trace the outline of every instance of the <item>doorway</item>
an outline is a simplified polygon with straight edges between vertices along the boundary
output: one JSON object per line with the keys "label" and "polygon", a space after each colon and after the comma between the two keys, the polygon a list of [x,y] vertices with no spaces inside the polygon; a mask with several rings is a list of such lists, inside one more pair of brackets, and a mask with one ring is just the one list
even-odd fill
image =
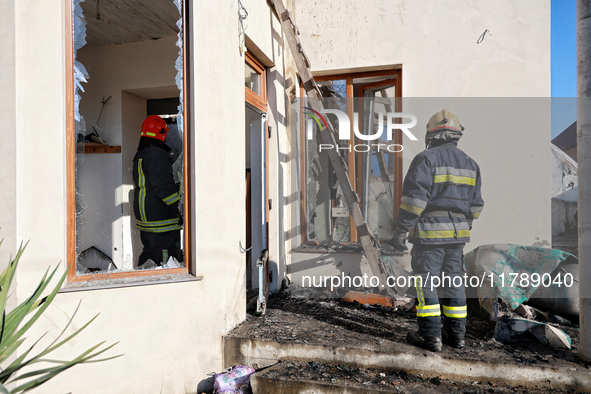
{"label": "doorway", "polygon": [[245,165],[246,171],[245,175],[246,195],[246,259],[247,289],[253,289],[259,287],[258,269],[256,263],[258,258],[263,250],[268,248],[268,234],[267,179],[267,149],[266,114],[254,109],[247,104],[245,111]]}

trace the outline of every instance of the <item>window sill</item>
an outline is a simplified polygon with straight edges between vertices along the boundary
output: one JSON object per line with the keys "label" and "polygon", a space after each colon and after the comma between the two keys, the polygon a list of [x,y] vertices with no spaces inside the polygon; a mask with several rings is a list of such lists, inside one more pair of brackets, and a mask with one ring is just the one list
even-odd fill
{"label": "window sill", "polygon": [[[289,253],[325,253],[329,254],[334,253],[364,253],[361,243],[332,243],[328,249],[326,243],[312,242],[306,242],[288,252]],[[390,250],[381,250],[379,254],[390,256],[400,256],[409,255],[412,245],[409,245],[409,250],[401,252]],[[383,244],[386,240],[380,240]]]}
{"label": "window sill", "polygon": [[151,275],[124,277],[109,277],[104,274],[97,278],[92,278],[95,275],[86,275],[83,277],[91,277],[87,280],[81,280],[81,277],[75,277],[63,287],[59,291],[59,293],[64,293],[93,290],[99,290],[115,288],[155,285],[171,283],[177,283],[199,281],[203,279],[202,275],[198,276],[194,276],[188,273],[183,269],[184,272],[170,272],[162,274],[155,273]]}

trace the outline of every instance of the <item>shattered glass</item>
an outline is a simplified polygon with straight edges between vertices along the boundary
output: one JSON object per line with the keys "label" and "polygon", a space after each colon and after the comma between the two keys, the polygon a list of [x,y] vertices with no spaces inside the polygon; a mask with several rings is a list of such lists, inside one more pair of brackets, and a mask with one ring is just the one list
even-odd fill
{"label": "shattered glass", "polygon": [[[183,116],[184,110],[184,77],[183,73],[184,69],[183,38],[183,17],[182,0],[174,0],[174,3],[179,12],[179,19],[177,22],[178,31],[176,45],[179,49],[177,58],[175,62],[175,68],[177,71],[175,82],[179,91],[179,100],[178,113],[176,119],[177,131],[181,141],[184,141],[184,120]],[[184,155],[180,154],[176,161],[173,164],[173,174],[175,182],[179,183],[183,183],[184,163]],[[180,191],[181,199],[178,207],[180,215],[184,218],[184,184],[182,184]]]}
{"label": "shattered glass", "polygon": [[[306,103],[304,103],[304,114],[311,115],[306,117],[306,188],[306,237],[307,241],[322,242],[328,241],[339,242],[350,242],[350,221],[347,212],[347,204],[343,197],[341,189],[327,152],[321,152],[319,148],[323,142],[318,128],[314,121],[319,122],[318,117],[313,114]],[[333,81],[319,82],[318,85],[324,97],[323,102],[324,108],[328,110],[334,109],[347,112],[346,93],[346,84],[344,80]],[[329,121],[337,134],[339,130],[339,122],[334,114],[323,114],[323,121]],[[347,162],[347,150],[340,150],[339,152],[344,161]],[[307,136],[312,136],[311,140]]]}
{"label": "shattered glass", "polygon": [[387,124],[386,114],[394,111],[394,99],[376,99],[388,90],[368,89],[362,101],[363,105],[363,126],[360,132],[365,135],[374,135],[382,131],[381,137],[377,140],[367,141],[361,141],[372,147],[366,152],[357,152],[357,160],[362,162],[362,173],[356,175],[363,180],[361,189],[362,211],[365,220],[372,231],[379,239],[390,239],[393,235],[395,211],[393,198],[394,186],[394,165],[396,153],[387,149],[385,144],[391,143],[387,138],[386,128]]}
{"label": "shattered glass", "polygon": [[[365,141],[357,138],[352,143],[350,139],[342,139],[339,132],[340,122],[338,115],[329,112],[336,109],[347,115],[347,99],[343,96],[345,87],[344,81],[319,82],[319,86],[324,98],[323,105],[327,113],[321,114],[323,118],[311,112],[307,103],[303,103],[306,145],[305,159],[306,195],[306,240],[313,242],[331,242],[344,243],[351,242],[350,228],[351,222],[347,204],[326,149],[321,137],[319,128],[323,121],[330,122],[335,132],[338,152],[345,164],[349,164],[350,156],[354,161],[356,167],[349,171],[355,171],[354,189],[360,198],[362,212],[364,219],[374,234],[381,239],[388,239],[392,237],[395,213],[393,197],[396,150],[387,139],[386,127],[387,123],[386,113],[394,111],[394,100],[387,97],[381,97],[377,100],[373,97],[353,98],[355,116],[353,122],[361,135],[374,135],[381,128],[382,136],[377,140]],[[371,94],[383,95],[381,90],[373,90]],[[346,131],[346,135],[350,136],[350,131]],[[358,113],[362,113],[361,121]]]}
{"label": "shattered glass", "polygon": [[[85,92],[82,83],[87,83],[89,76],[87,70],[80,62],[76,60],[77,51],[86,44],[86,23],[82,8],[80,4],[86,0],[73,0],[73,21],[74,61],[74,112],[76,141],[83,141],[86,134],[86,124],[84,119],[80,113],[80,92]],[[84,150],[76,149],[75,164],[76,226],[76,250],[81,245],[80,234],[84,228],[88,226],[88,220],[81,216],[85,212],[87,205],[83,197],[79,184],[78,170],[81,164],[84,160]]]}

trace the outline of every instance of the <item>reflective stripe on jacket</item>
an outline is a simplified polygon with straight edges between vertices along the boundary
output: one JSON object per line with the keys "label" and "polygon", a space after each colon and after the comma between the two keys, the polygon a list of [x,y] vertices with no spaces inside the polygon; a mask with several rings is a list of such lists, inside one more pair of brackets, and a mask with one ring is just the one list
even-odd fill
{"label": "reflective stripe on jacket", "polygon": [[158,233],[182,229],[177,203],[180,201],[179,185],[174,182],[170,152],[170,149],[164,142],[151,138],[141,137],[138,150],[133,160],[134,202],[134,212],[138,229],[142,231]]}
{"label": "reflective stripe on jacket", "polygon": [[417,244],[436,244],[465,243],[470,241],[470,230],[467,219],[477,219],[484,205],[481,195],[481,180],[479,168],[475,161],[457,147],[455,143],[451,142],[422,151],[413,160],[404,181],[402,198],[396,225],[399,230],[409,232],[409,242]]}

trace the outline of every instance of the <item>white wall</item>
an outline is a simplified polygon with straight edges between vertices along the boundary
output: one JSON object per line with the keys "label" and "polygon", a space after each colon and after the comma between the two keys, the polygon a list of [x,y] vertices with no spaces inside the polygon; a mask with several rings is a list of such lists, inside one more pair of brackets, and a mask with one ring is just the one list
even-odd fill
{"label": "white wall", "polygon": [[122,113],[122,153],[121,155],[123,167],[122,182],[120,196],[122,203],[123,250],[121,254],[124,262],[124,268],[129,268],[138,263],[138,259],[143,249],[140,237],[140,233],[135,223],[135,216],[133,209],[134,192],[133,187],[132,161],[137,151],[138,139],[138,125],[141,125],[147,114],[147,100],[143,98],[123,91],[121,97]]}
{"label": "white wall", "polygon": [[[550,96],[550,0],[527,0],[521,1],[503,0],[494,2],[465,0],[427,0],[421,1],[387,0],[350,1],[330,0],[320,2],[312,0],[296,0],[295,18],[301,33],[301,40],[315,72],[322,74],[335,70],[392,65],[403,65],[403,97],[469,97],[473,96],[488,97],[520,96],[525,97]],[[476,43],[485,29],[490,31],[481,43]]]}
{"label": "white wall", "polygon": [[0,7],[3,11],[0,17],[0,53],[4,54],[0,58],[0,87],[0,103],[0,137],[3,141],[0,145],[0,192],[0,198],[3,202],[0,206],[0,239],[3,239],[3,243],[0,247],[0,270],[4,270],[8,263],[10,255],[13,251],[18,241],[16,223],[16,206],[17,202],[16,187],[17,172],[15,147],[17,134],[16,123],[16,102],[15,98],[16,88],[16,77],[15,57],[16,45],[15,14],[16,4],[11,0],[1,0]]}
{"label": "white wall", "polygon": [[[193,194],[192,244],[195,273],[203,276],[203,281],[60,294],[28,336],[33,339],[48,331],[47,340],[56,337],[81,299],[81,309],[69,332],[81,326],[91,315],[101,314],[76,340],[64,347],[60,356],[72,357],[99,341],[120,342],[108,355],[125,354],[120,358],[107,362],[76,367],[55,378],[36,392],[115,393],[195,393],[197,383],[212,371],[220,371],[222,367],[221,336],[245,318],[245,280],[244,257],[239,253],[238,242],[245,239],[244,194],[235,192],[235,185],[244,185],[244,108],[243,61],[238,50],[237,21],[237,1],[223,0],[200,4],[193,21],[194,72],[191,107],[193,156],[190,175]],[[0,63],[0,75],[9,73],[14,62],[15,141],[12,147],[13,159],[17,168],[16,187],[10,191],[16,217],[6,227],[16,229],[16,239],[31,240],[17,275],[16,298],[21,301],[28,296],[48,266],[66,261],[66,85],[65,2],[57,0],[20,0],[12,3],[0,17],[2,29],[12,24],[16,30],[13,62],[3,57]],[[5,251],[14,253],[16,246],[12,241]],[[109,91],[98,91],[97,96],[110,95]],[[121,99],[120,91],[112,99]],[[104,59],[116,63],[117,59]]]}
{"label": "white wall", "polygon": [[475,220],[470,242],[465,248],[466,252],[482,244],[511,243],[523,245],[551,246],[550,159],[548,152],[550,125],[550,98],[409,98],[404,100],[405,110],[418,117],[418,125],[412,129],[419,141],[412,141],[404,136],[404,175],[413,157],[424,149],[424,128],[430,116],[444,108],[456,114],[465,128],[463,137],[459,140],[458,147],[469,155],[479,164],[482,178],[482,193],[485,204],[482,214]]}
{"label": "white wall", "polygon": [[[458,145],[478,162],[482,171],[485,207],[480,219],[475,222],[472,240],[466,251],[481,244],[508,242],[527,245],[548,245],[551,241],[550,208],[550,134],[549,99],[524,99],[528,97],[550,97],[550,2],[534,0],[516,2],[507,0],[494,2],[458,0],[417,2],[374,0],[357,2],[297,0],[295,4],[295,18],[301,34],[300,38],[316,75],[355,71],[361,71],[396,65],[402,67],[403,111],[415,114],[419,120],[413,131],[420,141],[404,138],[403,171],[405,175],[412,158],[424,148],[425,125],[432,114],[445,108],[457,114],[466,128],[465,135]],[[457,97],[498,97],[497,101],[457,100]],[[453,99],[422,101],[416,97],[449,97]],[[478,39],[485,30],[493,32],[478,43]]]}

